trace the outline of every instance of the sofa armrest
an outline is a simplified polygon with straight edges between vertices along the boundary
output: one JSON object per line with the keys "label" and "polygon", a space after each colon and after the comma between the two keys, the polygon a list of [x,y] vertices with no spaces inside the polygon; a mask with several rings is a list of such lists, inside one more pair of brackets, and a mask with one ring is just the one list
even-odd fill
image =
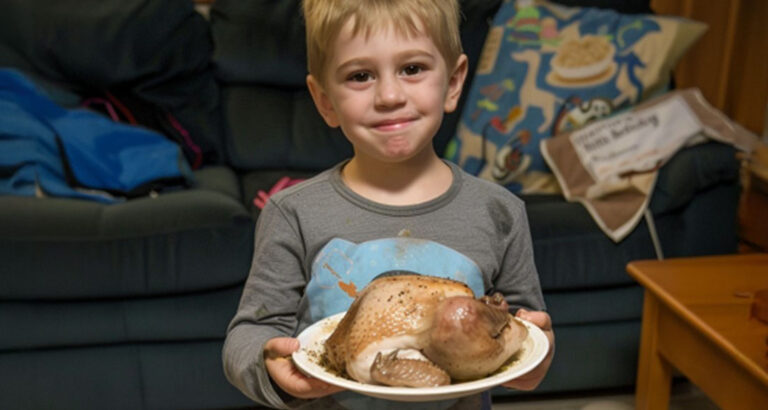
{"label": "sofa armrest", "polygon": [[239,202],[242,200],[242,197],[236,174],[231,168],[224,166],[208,166],[194,171],[195,182],[195,188],[221,193]]}
{"label": "sofa armrest", "polygon": [[722,184],[738,184],[739,178],[739,162],[736,157],[736,150],[732,146],[716,142],[707,142],[682,149],[665,164],[660,170],[649,208],[655,216],[659,216],[677,211],[684,207],[700,192],[708,190]]}

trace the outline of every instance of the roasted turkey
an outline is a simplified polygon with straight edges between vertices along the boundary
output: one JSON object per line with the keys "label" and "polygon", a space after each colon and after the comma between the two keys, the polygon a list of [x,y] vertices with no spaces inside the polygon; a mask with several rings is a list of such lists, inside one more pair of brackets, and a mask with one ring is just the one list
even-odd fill
{"label": "roasted turkey", "polygon": [[329,363],[338,372],[344,371],[352,378],[362,383],[418,387],[447,385],[454,381],[470,380],[484,377],[496,371],[514,354],[520,349],[528,333],[528,329],[508,312],[508,305],[500,294],[475,299],[471,290],[463,283],[447,279],[417,275],[383,276],[373,281],[360,292],[335,330],[325,342],[325,349]]}

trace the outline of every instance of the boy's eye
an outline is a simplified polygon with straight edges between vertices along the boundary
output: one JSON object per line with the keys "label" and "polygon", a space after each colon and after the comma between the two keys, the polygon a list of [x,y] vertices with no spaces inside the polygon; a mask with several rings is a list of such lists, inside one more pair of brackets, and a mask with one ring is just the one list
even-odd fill
{"label": "boy's eye", "polygon": [[370,80],[372,76],[368,73],[364,72],[358,72],[351,75],[350,75],[348,79],[349,81],[358,82],[365,82]]}
{"label": "boy's eye", "polygon": [[410,76],[415,75],[420,73],[423,69],[420,65],[411,64],[406,66],[402,69],[403,74]]}

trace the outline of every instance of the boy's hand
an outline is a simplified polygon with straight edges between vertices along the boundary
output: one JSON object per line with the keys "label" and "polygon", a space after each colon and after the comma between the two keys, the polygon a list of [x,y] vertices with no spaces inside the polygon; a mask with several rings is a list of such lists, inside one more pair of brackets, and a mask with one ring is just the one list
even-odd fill
{"label": "boy's hand", "polygon": [[504,387],[522,390],[533,390],[540,384],[547,372],[553,359],[554,351],[554,333],[552,329],[551,318],[546,312],[540,311],[528,311],[524,309],[519,309],[515,316],[521,319],[526,320],[534,324],[543,330],[549,341],[549,350],[547,355],[537,367],[524,375],[503,384]]}
{"label": "boy's hand", "polygon": [[323,397],[340,391],[344,389],[305,375],[296,368],[289,355],[300,348],[298,339],[285,337],[269,339],[264,346],[263,351],[266,369],[274,382],[285,392],[294,397],[302,399],[309,399]]}

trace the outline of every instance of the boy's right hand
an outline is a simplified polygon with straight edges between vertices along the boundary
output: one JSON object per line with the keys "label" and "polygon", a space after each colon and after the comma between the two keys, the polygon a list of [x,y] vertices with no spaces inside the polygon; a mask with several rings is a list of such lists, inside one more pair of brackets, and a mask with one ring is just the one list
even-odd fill
{"label": "boy's right hand", "polygon": [[344,389],[305,375],[296,367],[289,356],[300,347],[298,339],[285,337],[279,337],[268,340],[265,344],[263,350],[266,368],[273,381],[285,392],[296,398],[305,399],[310,399],[323,397],[344,390]]}

